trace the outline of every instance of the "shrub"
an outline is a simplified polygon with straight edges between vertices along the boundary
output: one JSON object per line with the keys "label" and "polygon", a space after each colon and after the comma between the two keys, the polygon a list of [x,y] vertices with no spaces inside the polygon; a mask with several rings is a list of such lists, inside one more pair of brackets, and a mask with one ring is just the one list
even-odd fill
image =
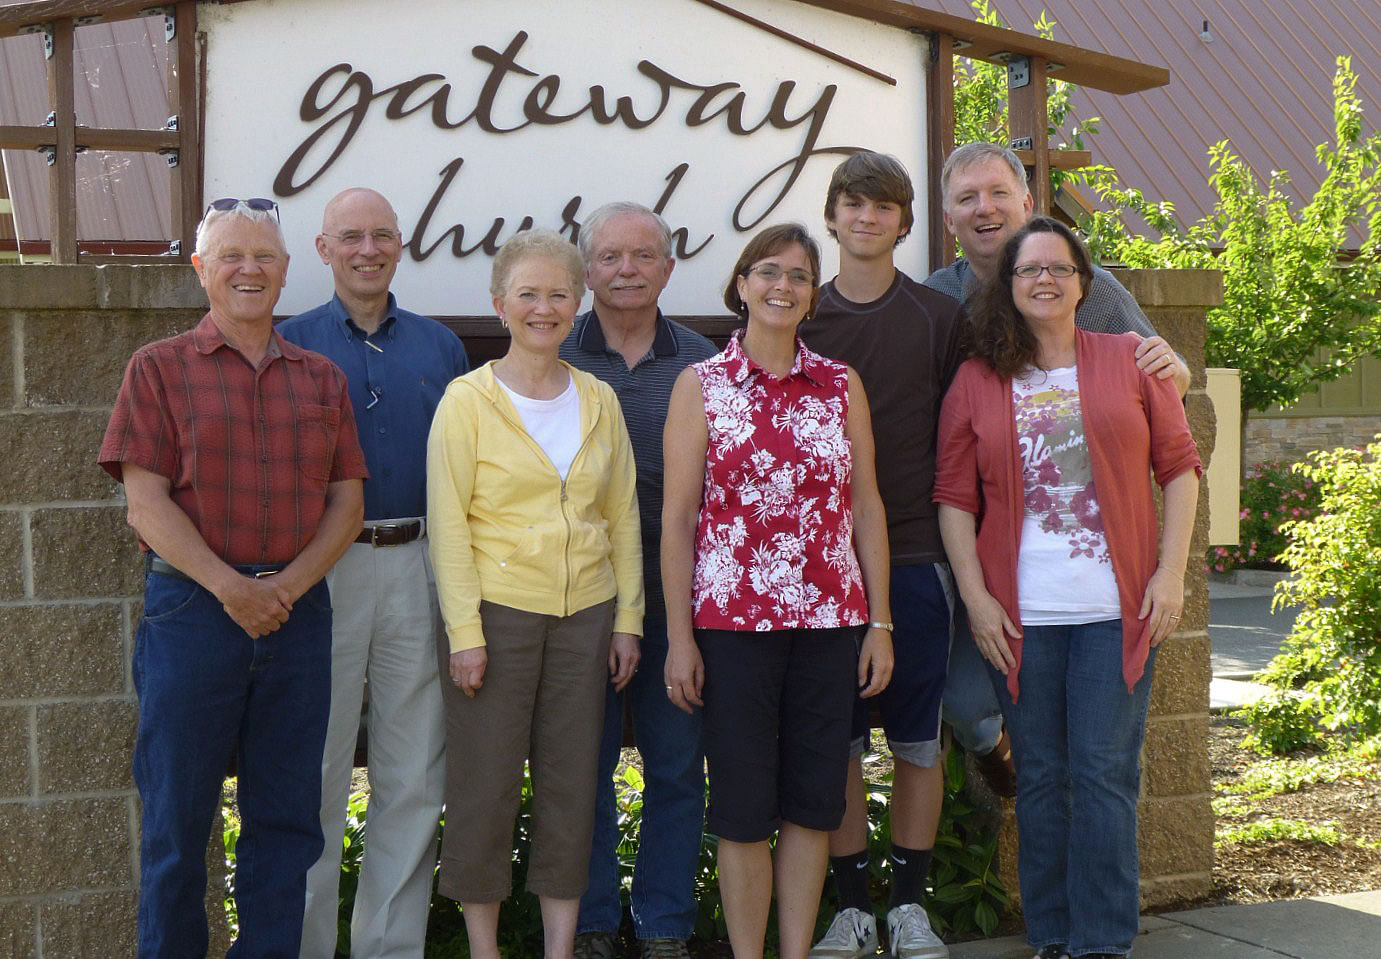
{"label": "shrub", "polygon": [[1312,519],[1318,513],[1319,493],[1314,481],[1288,464],[1269,462],[1253,466],[1241,485],[1241,510],[1239,516],[1239,546],[1215,546],[1208,554],[1207,567],[1209,572],[1225,573],[1237,568],[1282,569],[1280,555],[1288,544],[1282,530],[1286,523]]}
{"label": "shrub", "polygon": [[[929,909],[934,926],[943,933],[991,933],[1010,902],[993,868],[998,839],[985,818],[963,795],[966,774],[962,752],[954,749],[946,759],[944,801],[932,865]],[[530,842],[532,787],[525,772],[520,808],[514,831],[513,894],[501,907],[499,938],[502,953],[517,956],[542,954],[542,927],[539,900],[524,889]],[[644,780],[636,766],[623,765],[616,776],[615,792],[619,840],[617,847],[622,901],[628,905],[636,856]],[[350,797],[342,857],[337,955],[349,955],[349,925],[367,831],[366,813],[367,793],[360,791]],[[877,916],[884,919],[887,909],[887,859],[890,843],[888,811],[891,773],[882,782],[868,784],[868,805],[871,894]],[[703,941],[725,940],[727,935],[717,873],[717,839],[704,832],[695,883],[698,911],[693,934]],[[434,892],[427,926],[426,959],[464,959],[469,953],[459,904]],[[233,871],[238,822],[229,814],[225,832],[228,870]],[[823,934],[836,909],[831,896],[825,896],[817,920],[817,936]],[[768,928],[768,954],[776,955],[775,912]],[[233,892],[227,887],[226,911],[234,923]]]}
{"label": "shrub", "polygon": [[1325,730],[1341,732],[1346,739],[1381,734],[1381,437],[1362,450],[1340,449],[1314,454],[1296,469],[1316,485],[1320,511],[1313,518],[1287,523],[1283,530],[1289,542],[1281,557],[1294,576],[1278,585],[1275,606],[1290,605],[1302,607],[1285,647],[1259,679],[1274,689],[1266,698],[1238,713],[1255,727],[1248,743],[1260,751],[1273,751],[1321,741]]}

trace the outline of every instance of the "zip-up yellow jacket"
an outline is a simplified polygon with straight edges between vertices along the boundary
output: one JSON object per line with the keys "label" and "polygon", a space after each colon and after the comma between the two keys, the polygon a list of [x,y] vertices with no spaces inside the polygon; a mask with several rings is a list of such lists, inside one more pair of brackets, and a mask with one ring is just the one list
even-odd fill
{"label": "zip-up yellow jacket", "polygon": [[567,366],[579,395],[581,443],[564,482],[539,445],[525,431],[517,411],[496,380],[491,363],[451,382],[436,411],[429,436],[427,480],[428,536],[442,612],[452,653],[486,644],[478,611],[481,599],[512,608],[547,615],[566,616],[615,597],[614,631],[641,635],[644,607],[639,517],[635,491],[635,464],[621,408],[611,388],[591,375]]}

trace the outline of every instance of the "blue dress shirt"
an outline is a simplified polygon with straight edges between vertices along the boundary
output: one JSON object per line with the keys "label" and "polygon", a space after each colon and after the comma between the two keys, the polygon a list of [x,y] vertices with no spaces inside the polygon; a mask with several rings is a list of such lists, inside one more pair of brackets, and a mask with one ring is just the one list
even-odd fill
{"label": "blue dress shirt", "polygon": [[389,293],[387,314],[376,332],[367,336],[349,317],[339,297],[284,322],[276,328],[286,340],[330,358],[344,372],[370,477],[364,488],[366,521],[426,515],[426,448],[432,417],[449,381],[469,371],[468,355],[458,337],[437,321],[397,308],[395,296]]}

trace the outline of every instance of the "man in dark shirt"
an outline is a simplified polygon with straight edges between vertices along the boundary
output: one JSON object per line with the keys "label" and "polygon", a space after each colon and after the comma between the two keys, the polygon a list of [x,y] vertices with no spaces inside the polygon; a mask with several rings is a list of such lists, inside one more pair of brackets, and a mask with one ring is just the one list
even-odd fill
{"label": "man in dark shirt", "polygon": [[877,950],[877,932],[868,893],[867,823],[861,759],[869,733],[869,703],[876,701],[894,761],[891,819],[891,889],[888,922],[892,954],[900,959],[944,958],[949,952],[931,928],[921,901],[944,797],[940,752],[940,702],[947,669],[954,593],[931,497],[935,474],[936,432],[941,401],[961,359],[958,302],[924,287],[895,268],[893,250],[912,229],[914,189],[906,171],[895,158],[867,151],[854,154],[834,171],[825,207],[827,229],[840,246],[840,274],[822,288],[816,316],[802,326],[801,337],[817,353],[849,363],[858,373],[868,395],[875,441],[878,484],[886,510],[892,567],[891,591],[896,662],[891,683],[875,700],[857,701],[847,810],[842,826],[830,836],[831,859],[841,910],[811,955],[820,959],[856,959]]}
{"label": "man in dark shirt", "polygon": [[207,951],[204,857],[228,759],[236,754],[240,823],[235,890],[240,923],[239,948],[252,955],[294,956],[299,948],[305,874],[321,853],[319,769],[329,710],[331,611],[324,575],[360,529],[365,468],[343,375],[329,361],[285,342],[272,331],[272,311],[285,280],[288,258],[272,201],[215,200],[199,227],[193,264],[210,301],[210,311],[194,330],[137,350],[128,367],[99,455],[99,464],[125,487],[129,520],[147,554],[148,576],[132,666],[140,713],[132,767],[143,805],[138,933],[140,958],[202,956]]}
{"label": "man in dark shirt", "polygon": [[345,372],[370,478],[365,487],[365,528],[327,576],[334,600],[331,718],[322,766],[321,824],[326,848],[308,876],[301,959],[328,959],[336,954],[339,879],[345,816],[365,685],[368,680],[368,836],[355,895],[350,941],[353,957],[421,959],[436,859],[436,832],[444,785],[444,732],[437,650],[441,622],[425,536],[427,439],[433,413],[449,381],[469,370],[466,353],[458,338],[435,320],[399,309],[390,288],[403,248],[396,215],[386,198],[371,189],[344,190],[326,205],[316,251],[332,271],[335,293],[329,302],[281,324],[283,338],[329,357]]}
{"label": "man in dark shirt", "polygon": [[561,358],[609,383],[617,395],[625,416],[637,468],[637,493],[641,518],[646,604],[640,668],[622,694],[609,687],[600,757],[595,829],[587,890],[581,901],[576,948],[577,959],[612,959],[621,913],[616,848],[618,840],[612,779],[622,739],[625,696],[630,707],[645,780],[637,857],[632,888],[632,914],[642,956],[658,959],[685,957],[696,914],[693,886],[703,826],[704,785],[699,713],[685,714],[668,701],[662,676],[668,644],[660,577],[663,430],[671,388],[682,369],[719,352],[707,339],[661,315],[657,301],[674,267],[670,229],[660,216],[635,203],[610,203],[594,211],[580,229],[579,242],[595,307],[579,318],[561,349]]}

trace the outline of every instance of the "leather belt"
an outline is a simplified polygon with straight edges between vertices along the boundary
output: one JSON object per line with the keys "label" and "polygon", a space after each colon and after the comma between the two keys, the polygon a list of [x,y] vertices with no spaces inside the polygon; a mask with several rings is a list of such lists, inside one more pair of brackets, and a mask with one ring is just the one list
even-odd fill
{"label": "leather belt", "polygon": [[389,547],[407,544],[421,538],[425,527],[421,519],[396,523],[386,523],[364,527],[355,539],[355,543],[368,544],[377,547]]}
{"label": "leather belt", "polygon": [[[151,553],[147,553],[145,561],[145,571],[183,580],[194,581],[191,577],[163,559]],[[273,575],[281,571],[285,567],[277,565],[253,565],[249,566],[236,566],[232,567],[243,574],[255,578],[262,578]]]}

